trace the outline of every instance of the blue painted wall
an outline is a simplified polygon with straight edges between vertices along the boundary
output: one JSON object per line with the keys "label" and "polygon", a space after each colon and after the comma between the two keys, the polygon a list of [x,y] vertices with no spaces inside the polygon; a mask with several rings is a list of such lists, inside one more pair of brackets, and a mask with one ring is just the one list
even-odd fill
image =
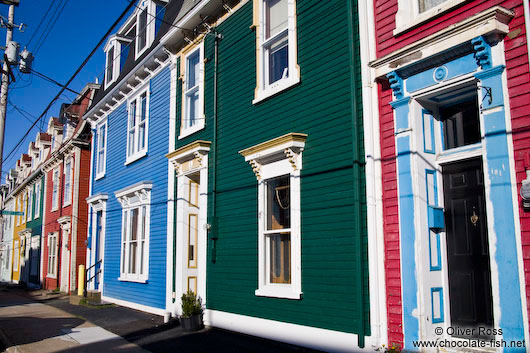
{"label": "blue painted wall", "polygon": [[[127,118],[127,102],[121,105],[108,116],[106,175],[101,179],[93,181],[92,194],[107,193],[109,197],[107,205],[104,257],[104,272],[103,295],[118,299],[158,308],[165,308],[166,278],[166,249],[168,186],[167,179],[167,160],[165,155],[168,151],[169,135],[170,71],[167,67],[151,80],[150,86],[148,152],[146,156],[126,166]],[[113,192],[147,179],[154,184],[151,192],[149,262],[149,275],[147,283],[119,281],[121,240],[122,208]],[[91,164],[95,175],[95,163]],[[93,145],[98,146],[96,137]]]}

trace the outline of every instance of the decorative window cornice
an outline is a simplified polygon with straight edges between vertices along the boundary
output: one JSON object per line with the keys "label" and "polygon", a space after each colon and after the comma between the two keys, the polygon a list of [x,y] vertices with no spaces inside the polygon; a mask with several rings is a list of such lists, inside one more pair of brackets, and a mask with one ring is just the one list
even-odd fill
{"label": "decorative window cornice", "polygon": [[118,200],[123,208],[127,207],[131,207],[140,204],[144,204],[149,203],[150,199],[150,195],[153,183],[150,181],[142,181],[132,185],[123,189],[116,191],[115,195]]}
{"label": "decorative window cornice", "polygon": [[202,140],[198,140],[179,148],[172,152],[167,154],[166,157],[173,165],[177,174],[181,174],[191,170],[197,169],[205,167],[205,162],[203,157],[209,153],[211,142]]}
{"label": "decorative window cornice", "polygon": [[240,154],[245,157],[245,161],[249,162],[258,181],[261,180],[261,172],[262,166],[283,159],[287,159],[292,167],[293,171],[300,170],[302,162],[301,157],[301,153],[304,149],[307,136],[306,134],[298,133],[290,133],[279,137],[239,151]]}

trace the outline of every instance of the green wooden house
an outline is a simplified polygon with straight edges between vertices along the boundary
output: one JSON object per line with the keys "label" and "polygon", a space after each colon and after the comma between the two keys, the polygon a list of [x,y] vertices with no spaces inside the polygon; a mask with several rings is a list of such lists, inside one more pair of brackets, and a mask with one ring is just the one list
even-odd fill
{"label": "green wooden house", "polygon": [[[212,1],[202,1],[190,10],[189,16],[176,23],[160,41],[171,53],[170,151],[167,155],[169,162],[167,274],[167,308],[174,315],[180,314],[180,296],[188,290],[198,293],[206,303],[205,324],[319,349],[339,351],[373,350],[380,340],[374,337],[370,316],[372,296],[377,296],[377,288],[369,289],[368,241],[360,58],[357,0],[312,1],[292,0],[255,0],[251,1],[229,1],[215,9]],[[212,17],[198,17],[207,7]],[[193,32],[180,29],[194,27]]]}

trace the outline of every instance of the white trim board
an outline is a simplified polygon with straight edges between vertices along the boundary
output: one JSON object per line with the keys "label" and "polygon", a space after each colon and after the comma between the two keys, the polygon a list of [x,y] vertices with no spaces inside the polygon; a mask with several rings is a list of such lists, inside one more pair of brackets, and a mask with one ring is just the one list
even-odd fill
{"label": "white trim board", "polygon": [[357,346],[358,336],[354,334],[282,322],[229,313],[220,311],[207,309],[204,316],[204,321],[205,325],[211,326],[286,343],[331,352],[374,352],[375,342],[372,342],[372,337],[365,337],[365,348],[360,348]]}
{"label": "white trim board", "polygon": [[110,297],[101,295],[103,296],[101,296],[102,301],[104,301],[115,304],[125,307],[157,315],[163,316],[167,313],[166,310],[153,307],[135,303]]}

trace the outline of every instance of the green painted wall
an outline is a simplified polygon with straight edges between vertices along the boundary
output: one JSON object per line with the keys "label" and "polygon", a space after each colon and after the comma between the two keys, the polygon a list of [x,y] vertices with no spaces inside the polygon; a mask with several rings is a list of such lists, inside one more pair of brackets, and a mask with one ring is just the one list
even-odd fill
{"label": "green painted wall", "polygon": [[[246,4],[217,28],[225,38],[219,43],[217,193],[216,215],[218,220],[215,264],[210,260],[213,241],[209,241],[207,280],[207,307],[211,309],[345,332],[369,334],[366,212],[363,150],[358,37],[356,13],[353,22],[354,40],[351,46],[347,0],[321,1],[299,1],[297,5],[298,62],[301,72],[301,84],[256,105],[252,104],[256,82],[255,32],[248,27],[252,25],[252,1]],[[251,168],[238,151],[290,132],[308,133],[301,172],[302,258],[302,300],[296,300],[256,297],[254,293],[258,285],[257,182]],[[213,37],[208,37],[205,45],[206,71],[205,100],[206,126],[204,130],[177,142],[177,148],[196,140],[212,140],[214,54]],[[181,91],[178,85],[177,131],[180,124],[180,110]],[[352,93],[352,79],[358,80],[358,91]],[[210,164],[209,184],[211,197],[212,164]],[[351,61],[353,50],[357,64]],[[358,7],[354,0],[353,9]]]}

